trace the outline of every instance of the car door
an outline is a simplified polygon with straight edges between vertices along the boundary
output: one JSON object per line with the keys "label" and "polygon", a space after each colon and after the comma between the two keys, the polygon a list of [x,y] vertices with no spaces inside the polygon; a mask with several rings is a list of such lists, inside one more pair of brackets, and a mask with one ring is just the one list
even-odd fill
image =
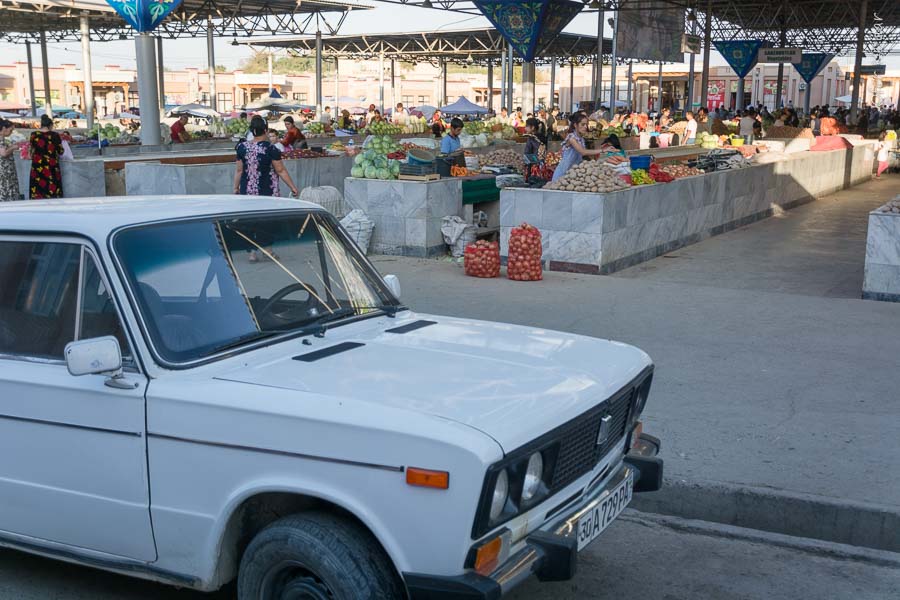
{"label": "car door", "polygon": [[[145,436],[145,394],[148,380],[137,368],[111,292],[92,250],[78,238],[0,236],[0,537],[22,541],[21,536],[71,546],[144,561],[155,560],[156,554],[151,530]],[[109,387],[105,375],[70,376],[62,355],[66,342],[114,334],[119,340],[125,364],[124,380],[134,386]]]}

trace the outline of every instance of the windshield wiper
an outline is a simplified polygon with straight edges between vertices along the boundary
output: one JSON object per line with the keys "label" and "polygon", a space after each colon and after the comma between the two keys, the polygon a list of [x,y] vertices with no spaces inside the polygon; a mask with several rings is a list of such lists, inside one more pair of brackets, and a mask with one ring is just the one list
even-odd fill
{"label": "windshield wiper", "polygon": [[271,337],[282,332],[274,331],[259,331],[242,335],[218,346],[216,346],[209,350],[209,354],[214,354],[239,347],[249,342],[255,341]]}
{"label": "windshield wiper", "polygon": [[301,328],[303,331],[312,333],[317,337],[323,337],[328,327],[329,323],[349,316],[362,315],[357,311],[374,310],[381,310],[387,317],[394,318],[397,312],[406,308],[405,306],[399,305],[381,304],[383,305],[347,307],[339,308],[330,313],[322,315]]}

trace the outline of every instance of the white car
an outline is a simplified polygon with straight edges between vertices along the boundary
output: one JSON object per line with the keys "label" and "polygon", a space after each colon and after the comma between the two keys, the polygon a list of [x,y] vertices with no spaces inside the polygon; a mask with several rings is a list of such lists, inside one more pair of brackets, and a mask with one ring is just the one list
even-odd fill
{"label": "white car", "polygon": [[400,304],[397,278],[380,276],[333,217],[315,205],[289,200],[225,197],[134,198],[0,203],[0,545],[197,590],[215,590],[236,579],[240,599],[319,598],[339,599],[497,598],[533,574],[544,581],[572,578],[580,552],[623,510],[635,492],[657,490],[663,480],[658,441],[642,432],[641,418],[654,368],[646,353],[625,344],[540,329],[414,313]]}

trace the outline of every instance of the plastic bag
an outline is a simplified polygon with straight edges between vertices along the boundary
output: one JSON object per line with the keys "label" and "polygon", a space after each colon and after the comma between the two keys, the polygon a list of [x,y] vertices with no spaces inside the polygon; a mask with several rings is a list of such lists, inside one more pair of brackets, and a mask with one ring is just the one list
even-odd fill
{"label": "plastic bag", "polygon": [[373,230],[375,226],[373,221],[369,220],[365,212],[360,209],[354,209],[340,221],[340,223],[363,252],[367,254]]}
{"label": "plastic bag", "polygon": [[529,281],[542,280],[542,249],[541,234],[538,229],[524,222],[522,225],[511,230],[509,242],[507,273],[508,279],[520,281]]}
{"label": "plastic bag", "polygon": [[498,243],[480,240],[465,247],[464,269],[467,276],[483,278],[490,278],[499,277],[500,273],[500,252]]}
{"label": "plastic bag", "polygon": [[461,147],[467,149],[475,147],[475,143],[476,141],[475,136],[462,132],[459,136]]}
{"label": "plastic bag", "polygon": [[457,257],[463,256],[466,246],[475,241],[475,234],[476,228],[454,214],[453,216],[446,216],[442,218],[441,230],[445,243],[451,247],[452,256]]}
{"label": "plastic bag", "polygon": [[339,218],[343,216],[343,197],[340,191],[336,188],[332,186],[317,186],[304,188],[300,194],[299,199],[319,205],[333,215]]}

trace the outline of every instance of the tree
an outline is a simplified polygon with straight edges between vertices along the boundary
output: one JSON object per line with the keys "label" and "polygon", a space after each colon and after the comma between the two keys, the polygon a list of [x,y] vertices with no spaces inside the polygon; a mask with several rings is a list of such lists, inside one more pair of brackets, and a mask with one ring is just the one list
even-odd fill
{"label": "tree", "polygon": [[228,69],[223,65],[216,65],[214,70],[218,73],[223,73],[228,72]]}
{"label": "tree", "polygon": [[[305,57],[285,56],[287,57],[275,57],[273,61],[273,74],[294,75],[315,72],[315,58]],[[248,73],[268,73],[268,59],[269,53],[263,52],[257,52],[240,63],[240,69]],[[323,61],[323,73],[333,72],[334,64],[332,60]]]}

